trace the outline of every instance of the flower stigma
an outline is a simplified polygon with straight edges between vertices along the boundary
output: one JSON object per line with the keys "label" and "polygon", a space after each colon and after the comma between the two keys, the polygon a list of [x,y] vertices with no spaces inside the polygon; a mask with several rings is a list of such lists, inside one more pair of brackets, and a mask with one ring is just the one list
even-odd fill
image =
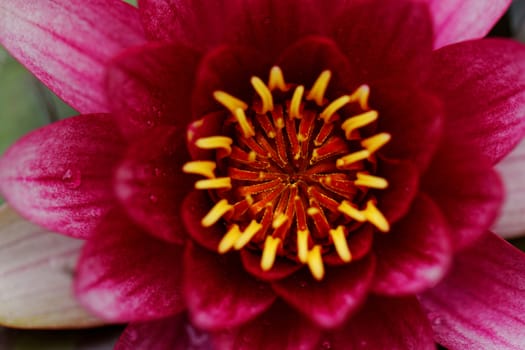
{"label": "flower stigma", "polygon": [[[330,101],[325,96],[333,73],[328,70],[322,72],[308,91],[304,86],[286,83],[281,69],[275,66],[270,71],[268,83],[255,76],[249,80],[254,90],[252,104],[248,103],[224,91],[214,91],[213,98],[225,108],[225,118],[216,135],[191,138],[194,148],[213,153],[212,158],[192,160],[184,165],[183,172],[205,177],[195,183],[195,189],[207,191],[214,204],[201,221],[202,226],[224,225],[225,232],[216,250],[222,254],[235,250],[248,249],[260,254],[260,268],[267,272],[274,267],[277,257],[282,257],[308,266],[313,277],[318,280],[323,279],[325,272],[323,256],[334,252],[343,263],[351,263],[353,256],[349,240],[362,225],[371,225],[380,232],[389,232],[389,222],[378,208],[375,193],[388,187],[388,181],[377,174],[377,151],[391,140],[390,133],[375,133],[379,112],[369,107],[370,87],[363,84],[353,92]],[[195,134],[191,127],[201,127],[206,121],[202,118],[191,125],[187,136]]]}

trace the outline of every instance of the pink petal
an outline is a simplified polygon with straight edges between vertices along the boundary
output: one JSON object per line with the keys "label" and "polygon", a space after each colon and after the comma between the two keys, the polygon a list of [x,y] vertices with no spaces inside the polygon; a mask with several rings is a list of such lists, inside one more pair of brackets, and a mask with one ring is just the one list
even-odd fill
{"label": "pink petal", "polygon": [[157,240],[148,235],[132,224],[126,216],[113,210],[98,229],[95,236],[88,241],[84,248],[77,267],[75,291],[80,302],[98,315],[106,319],[117,322],[142,321],[170,316],[183,310],[185,306],[182,297],[182,247]]}
{"label": "pink petal", "polygon": [[266,312],[254,320],[243,325],[236,329],[229,329],[213,336],[214,342],[217,349],[255,350],[276,349],[299,349],[304,350],[309,349],[313,349],[318,341],[320,334],[319,329],[313,325],[306,319],[282,302],[277,302]]}
{"label": "pink petal", "polygon": [[66,0],[40,1],[8,0],[0,3],[0,42],[20,61],[25,65],[41,80],[66,102],[82,113],[103,112],[109,111],[104,90],[104,67],[111,57],[123,48],[145,42],[137,10],[120,0],[87,0],[82,2],[82,6]]}
{"label": "pink petal", "polygon": [[7,205],[2,205],[0,211],[0,325],[19,328],[55,329],[90,327],[103,324],[103,321],[90,314],[79,305],[72,292],[73,278],[73,270],[83,242],[49,232],[31,224],[20,217]]}
{"label": "pink petal", "polygon": [[437,48],[464,40],[481,38],[485,36],[502,15],[504,14],[512,0],[424,0],[429,6],[433,16],[435,38],[434,47]]}
{"label": "pink petal", "polygon": [[321,349],[347,349],[358,350],[362,349],[417,350],[430,350],[435,349],[432,330],[424,312],[416,299],[412,297],[402,298],[390,298],[370,297],[361,311],[354,316],[339,329],[328,334],[321,343]]}
{"label": "pink petal", "polygon": [[211,345],[209,335],[195,328],[189,323],[184,314],[179,314],[173,317],[147,322],[130,324],[126,328],[115,346],[115,350],[135,350],[139,349],[156,350],[209,350]]}
{"label": "pink petal", "polygon": [[493,230],[503,237],[508,238],[518,237],[525,234],[525,183],[524,179],[525,169],[525,141],[521,141],[520,145],[496,167],[502,177],[505,189],[505,200],[503,204],[502,210]]}
{"label": "pink petal", "polygon": [[270,307],[275,300],[275,295],[268,284],[258,281],[244,271],[241,262],[236,253],[221,255],[207,251],[194,244],[190,243],[186,245],[184,265],[184,283],[186,299],[191,318],[194,324],[205,329],[216,330],[240,325],[256,317]]}
{"label": "pink petal", "polygon": [[192,50],[180,45],[170,45],[153,43],[124,51],[111,61],[108,73],[108,89],[109,103],[122,128],[126,134],[133,135],[138,134],[157,125],[185,125],[191,118],[190,101],[194,78],[199,55]]}
{"label": "pink petal", "polygon": [[427,196],[419,195],[415,200],[410,211],[403,219],[393,226],[391,232],[384,235],[376,235],[374,243],[374,250],[377,256],[376,272],[372,289],[378,294],[391,295],[404,295],[417,293],[435,285],[446,273],[451,261],[452,252],[449,229],[438,207]]}
{"label": "pink petal", "polygon": [[432,323],[436,341],[450,349],[525,349],[525,285],[525,254],[491,233],[487,233],[484,237],[458,257],[449,276],[435,288],[422,295],[420,299]]}
{"label": "pink petal", "polygon": [[446,142],[455,148],[468,147],[482,153],[494,163],[498,161],[514,148],[525,133],[525,45],[509,40],[488,39],[455,44],[438,50],[434,53],[432,74],[430,78],[430,85],[445,103],[446,118],[444,128],[444,135]]}
{"label": "pink petal", "polygon": [[128,150],[123,161],[118,167],[115,176],[115,192],[132,219],[153,235],[169,241],[183,243],[186,234],[183,229],[181,214],[182,201],[188,192],[192,190],[194,181],[193,177],[182,172],[182,167],[189,157],[185,148],[185,136],[182,130],[171,127],[159,127],[148,132],[133,143]]}
{"label": "pink petal", "polygon": [[28,219],[51,230],[77,237],[89,237],[101,219],[115,203],[111,183],[113,167],[124,151],[124,143],[110,115],[99,115],[84,115],[64,120],[37,130],[27,135],[10,148],[0,160],[0,190],[11,205]]}
{"label": "pink petal", "polygon": [[330,267],[321,281],[314,280],[310,272],[306,268],[285,279],[274,283],[273,287],[276,293],[292,306],[321,327],[332,328],[341,325],[351,314],[357,310],[364,300],[367,294],[372,278],[375,266],[375,259],[369,256],[369,258],[338,267]]}

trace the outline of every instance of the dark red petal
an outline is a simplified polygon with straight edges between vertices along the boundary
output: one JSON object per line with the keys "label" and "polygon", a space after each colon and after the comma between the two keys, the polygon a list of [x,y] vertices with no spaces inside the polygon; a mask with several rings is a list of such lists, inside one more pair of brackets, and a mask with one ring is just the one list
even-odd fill
{"label": "dark red petal", "polygon": [[198,69],[192,103],[194,116],[201,117],[210,112],[225,109],[213,98],[213,93],[218,90],[226,92],[250,104],[254,91],[250,83],[251,76],[257,76],[265,81],[269,73],[269,66],[258,52],[251,48],[243,47],[222,46],[211,51],[205,55],[200,64]]}
{"label": "dark red petal", "polygon": [[114,350],[136,350],[140,349],[149,350],[207,350],[211,349],[210,337],[205,333],[193,327],[188,321],[184,314],[178,314],[178,315],[168,318],[148,322],[134,323],[129,324],[126,328],[115,346]]}
{"label": "dark red petal", "polygon": [[160,127],[150,131],[131,145],[115,174],[115,192],[132,219],[153,235],[169,241],[182,243],[185,237],[182,221],[182,202],[187,193],[192,190],[194,177],[182,172],[183,164],[190,158],[185,148],[184,131],[173,127]]}
{"label": "dark red petal", "polygon": [[98,229],[96,233],[85,245],[77,267],[76,276],[75,292],[81,303],[96,314],[114,322],[144,321],[168,316],[182,311],[185,307],[182,295],[182,246],[167,243],[153,238],[132,224],[124,214],[112,211]]}
{"label": "dark red petal", "polygon": [[236,253],[221,255],[207,251],[192,243],[188,243],[185,250],[184,265],[184,279],[185,295],[191,318],[194,324],[205,329],[216,330],[237,326],[250,320],[267,310],[276,299],[275,295],[268,284],[256,280],[243,270],[241,261]]}
{"label": "dark red petal", "polygon": [[377,293],[387,295],[404,295],[417,293],[435,285],[444,275],[448,270],[452,256],[452,250],[449,231],[445,220],[438,207],[427,196],[419,195],[415,200],[409,213],[400,221],[393,226],[391,231],[384,235],[377,234],[374,241],[374,251],[377,256],[377,266],[372,288]]}
{"label": "dark red petal", "polygon": [[217,349],[252,350],[280,349],[284,350],[303,349],[301,350],[313,349],[319,339],[320,333],[318,328],[313,325],[306,319],[288,306],[282,302],[276,302],[271,308],[254,320],[247,323],[238,328],[224,331],[213,335],[213,342]]}
{"label": "dark red petal", "polygon": [[479,154],[474,153],[465,148],[442,147],[422,179],[422,189],[432,196],[433,200],[439,205],[442,212],[445,216],[451,229],[454,249],[460,249],[471,244],[493,224],[498,214],[503,198],[503,190],[501,180],[486,159],[482,159]]}
{"label": "dark red petal", "polygon": [[208,213],[213,206],[213,203],[206,192],[196,190],[189,193],[183,201],[182,209],[182,218],[187,232],[196,243],[216,253],[221,240],[227,231],[226,227],[220,223],[207,227],[202,226],[201,221]]}
{"label": "dark red petal", "polygon": [[370,256],[363,260],[338,267],[330,267],[321,281],[314,280],[309,270],[304,268],[288,278],[275,282],[273,286],[275,292],[287,302],[321,327],[332,328],[340,325],[354,312],[359,308],[366,296],[371,282],[375,267],[375,259]]}
{"label": "dark red petal", "polygon": [[12,0],[0,3],[0,41],[8,50],[34,74],[59,96],[81,113],[110,112],[104,91],[104,82],[105,64],[117,53],[124,48],[133,45],[139,45],[145,41],[139,18],[137,9],[119,0],[84,0],[81,6],[68,0],[40,1]]}
{"label": "dark red petal", "polygon": [[269,271],[263,271],[260,266],[261,258],[261,254],[245,249],[241,251],[241,258],[244,268],[256,278],[267,281],[275,281],[286,277],[292,274],[301,268],[303,265],[285,258],[277,257],[273,266]]}
{"label": "dark red petal", "polygon": [[113,168],[125,150],[125,145],[110,115],[100,114],[96,115],[84,115],[64,120],[37,130],[27,135],[6,151],[0,160],[0,190],[8,202],[26,218],[53,231],[76,237],[89,237],[102,218],[115,204],[111,180]]}
{"label": "dark red petal", "polygon": [[190,102],[199,56],[195,51],[184,46],[153,43],[147,45],[126,50],[113,59],[108,70],[107,89],[111,108],[125,134],[133,136],[158,125],[186,125],[191,118],[191,106]]}
{"label": "dark red petal", "polygon": [[521,139],[525,133],[525,45],[509,40],[488,39],[455,44],[436,51],[433,56],[433,69],[429,84],[445,103],[446,117],[444,128],[444,139],[453,149],[467,147],[482,153],[493,163],[498,161],[508,153]]}
{"label": "dark red petal", "polygon": [[420,301],[426,310],[431,321],[436,341],[450,349],[512,349],[517,350],[525,348],[525,277],[525,254],[492,233],[487,233],[469,249],[462,252],[455,261],[452,271],[443,282],[420,297]]}
{"label": "dark red petal", "polygon": [[430,57],[433,42],[432,23],[427,6],[414,1],[402,0],[394,1],[356,1],[333,22],[334,38],[347,56],[351,65],[355,68],[356,80],[362,83],[368,83],[383,79],[390,76],[401,76],[410,75],[413,79],[427,72],[424,68]]}

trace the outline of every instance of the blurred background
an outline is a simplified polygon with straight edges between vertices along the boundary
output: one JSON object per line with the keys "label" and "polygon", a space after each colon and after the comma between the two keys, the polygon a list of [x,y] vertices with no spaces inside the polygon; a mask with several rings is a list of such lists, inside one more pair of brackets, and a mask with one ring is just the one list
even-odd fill
{"label": "blurred background", "polygon": [[[30,131],[45,125],[78,114],[73,109],[65,104],[37,80],[22,66],[15,60],[0,46],[0,155],[19,138]],[[0,350],[103,350],[112,348],[123,326],[113,326],[99,329],[64,331],[36,331],[8,329],[0,327]],[[511,8],[491,32],[490,36],[512,37],[525,43],[525,0],[515,0]],[[525,251],[525,238],[519,238],[510,241]],[[126,0],[135,6],[137,0]]]}

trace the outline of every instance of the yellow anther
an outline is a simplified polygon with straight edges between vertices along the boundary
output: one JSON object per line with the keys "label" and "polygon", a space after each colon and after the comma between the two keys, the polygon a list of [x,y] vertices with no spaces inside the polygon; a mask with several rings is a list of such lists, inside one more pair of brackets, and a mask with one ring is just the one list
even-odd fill
{"label": "yellow anther", "polygon": [[275,238],[271,236],[267,236],[264,246],[261,259],[260,266],[263,271],[267,271],[271,269],[275,261],[278,247],[281,243],[281,239],[277,237]]}
{"label": "yellow anther", "polygon": [[355,116],[349,118],[340,126],[345,132],[345,138],[350,139],[353,131],[357,129],[365,126],[371,123],[376,120],[377,120],[378,116],[378,112],[374,110],[371,110]]}
{"label": "yellow anther", "polygon": [[231,178],[229,177],[222,177],[220,178],[208,179],[196,181],[195,184],[195,188],[200,190],[221,189],[229,189],[232,187],[231,182]]}
{"label": "yellow anther", "polygon": [[369,200],[365,209],[363,212],[367,220],[382,232],[388,232],[390,229],[389,223],[381,212],[377,208],[372,200]]}
{"label": "yellow anther", "polygon": [[278,214],[274,219],[272,223],[272,227],[275,229],[279,228],[281,226],[285,223],[287,222],[288,218],[286,215],[281,213],[282,214]]}
{"label": "yellow anther", "polygon": [[361,145],[365,148],[371,153],[373,153],[390,141],[391,137],[391,135],[387,133],[380,133],[368,138],[361,141]]}
{"label": "yellow anther", "polygon": [[251,239],[255,236],[262,227],[262,225],[256,221],[252,220],[242,233],[237,241],[235,242],[234,247],[237,251],[238,250],[242,249],[245,245],[249,243]]}
{"label": "yellow anther", "polygon": [[248,155],[248,161],[250,162],[254,162],[256,160],[257,156],[256,152],[254,151],[250,151]]}
{"label": "yellow anther", "polygon": [[337,168],[343,168],[356,162],[366,159],[370,156],[370,152],[367,150],[362,150],[347,155],[341,158],[337,159],[336,164]]}
{"label": "yellow anther", "polygon": [[240,108],[240,109],[245,110],[249,107],[248,106],[247,104],[241,100],[223,91],[214,91],[213,95],[216,101],[223,105],[225,107],[233,114],[234,114],[236,110]]}
{"label": "yellow anther", "polygon": [[212,136],[210,137],[200,138],[196,140],[195,144],[198,148],[203,149],[209,150],[214,149],[224,149],[229,155],[231,152],[231,145],[234,141],[230,138],[225,136]]}
{"label": "yellow anther", "polygon": [[345,236],[344,227],[341,225],[335,229],[331,229],[329,232],[335,247],[336,251],[341,259],[345,262],[349,262],[352,260],[352,256],[348,246],[348,244]]}
{"label": "yellow anther", "polygon": [[313,85],[307,97],[307,100],[311,100],[315,101],[317,105],[321,106],[323,104],[324,96],[328,86],[331,76],[331,72],[328,70],[324,70],[319,76]]}
{"label": "yellow anther", "polygon": [[243,109],[239,108],[237,108],[234,113],[234,115],[241,128],[244,137],[247,138],[251,137],[255,135],[255,132],[252,126],[248,121],[245,113]]}
{"label": "yellow anther", "polygon": [[386,179],[364,173],[358,172],[357,174],[357,178],[355,182],[355,185],[378,189],[384,189],[388,187],[388,183]]}
{"label": "yellow anther", "polygon": [[254,88],[259,96],[260,96],[262,103],[262,109],[261,113],[265,113],[269,111],[273,110],[273,99],[272,94],[268,87],[266,85],[260,78],[256,77],[252,77],[251,79],[251,83]]}
{"label": "yellow anther", "polygon": [[308,266],[314,278],[321,281],[324,276],[324,267],[321,254],[321,245],[316,245],[308,252],[307,261]]}
{"label": "yellow anther", "polygon": [[344,199],[338,207],[338,210],[342,213],[354,220],[361,222],[363,222],[367,219],[364,213],[350,204],[350,202]]}
{"label": "yellow anther", "polygon": [[309,216],[313,216],[321,212],[320,211],[318,208],[314,207],[310,207],[307,209],[307,213]]}
{"label": "yellow anther", "polygon": [[201,221],[202,226],[207,227],[209,227],[213,225],[225,214],[233,208],[233,206],[229,204],[227,200],[226,199],[222,199],[213,206],[213,207],[208,213]]}
{"label": "yellow anther", "polygon": [[343,107],[351,101],[350,96],[346,95],[344,95],[331,102],[320,114],[320,118],[324,120],[324,122],[328,123],[332,117],[339,109]]}
{"label": "yellow anther", "polygon": [[307,262],[308,252],[308,240],[309,234],[308,230],[298,230],[297,233],[297,248],[298,258],[302,263],[306,263]]}
{"label": "yellow anther", "polygon": [[278,89],[282,91],[286,91],[287,90],[282,71],[279,67],[275,66],[271,68],[270,73],[268,86],[270,90],[273,90]]}
{"label": "yellow anther", "polygon": [[232,249],[235,243],[239,238],[241,236],[241,232],[238,225],[235,224],[231,226],[227,232],[223,237],[220,242],[218,248],[218,252],[222,254],[226,253],[227,252],[231,249]]}
{"label": "yellow anther", "polygon": [[350,95],[350,102],[354,102],[358,101],[360,106],[363,110],[369,110],[368,101],[370,93],[370,87],[367,85],[362,85],[356,89],[352,95]]}
{"label": "yellow anther", "polygon": [[296,118],[301,118],[300,112],[300,108],[302,99],[304,92],[304,86],[300,85],[302,86],[297,86],[292,96],[292,98],[290,104],[289,116],[291,119]]}
{"label": "yellow anther", "polygon": [[183,168],[183,172],[192,174],[196,174],[204,176],[208,178],[215,178],[214,171],[216,167],[216,163],[212,161],[191,161],[184,164]]}

